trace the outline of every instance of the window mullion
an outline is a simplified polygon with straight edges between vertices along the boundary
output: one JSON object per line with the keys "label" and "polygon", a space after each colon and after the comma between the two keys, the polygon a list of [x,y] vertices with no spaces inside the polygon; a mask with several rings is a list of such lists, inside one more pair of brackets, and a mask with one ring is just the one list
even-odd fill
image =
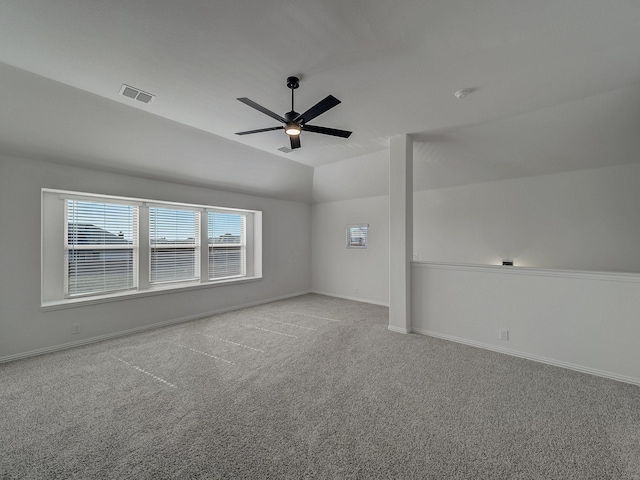
{"label": "window mullion", "polygon": [[138,249],[138,274],[139,290],[148,290],[150,283],[150,251],[149,228],[149,208],[147,204],[145,204],[139,207],[138,230],[139,238]]}
{"label": "window mullion", "polygon": [[64,205],[64,242],[63,271],[65,272],[64,277],[64,284],[63,288],[64,296],[68,296],[69,292],[69,279],[68,268],[69,264],[70,252],[69,239],[69,224],[75,222],[75,218],[69,218],[69,210],[67,207],[67,203],[65,200]]}
{"label": "window mullion", "polygon": [[201,212],[200,219],[200,283],[205,283],[209,281],[209,233],[208,216],[206,212]]}

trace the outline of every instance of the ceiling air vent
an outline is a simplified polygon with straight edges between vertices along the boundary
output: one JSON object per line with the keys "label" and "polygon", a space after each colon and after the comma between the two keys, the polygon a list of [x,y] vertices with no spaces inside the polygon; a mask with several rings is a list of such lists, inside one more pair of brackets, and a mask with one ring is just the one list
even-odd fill
{"label": "ceiling air vent", "polygon": [[130,85],[123,84],[121,88],[119,93],[124,96],[129,98],[134,99],[146,104],[150,103],[155,97],[155,95],[142,91],[134,87],[128,86]]}
{"label": "ceiling air vent", "polygon": [[291,153],[293,151],[292,149],[285,146],[276,149],[284,153]]}

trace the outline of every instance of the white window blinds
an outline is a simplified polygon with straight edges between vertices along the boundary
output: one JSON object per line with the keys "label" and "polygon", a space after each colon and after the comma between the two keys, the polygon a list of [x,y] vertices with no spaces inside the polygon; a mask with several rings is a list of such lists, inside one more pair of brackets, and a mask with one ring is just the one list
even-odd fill
{"label": "white window blinds", "polygon": [[152,207],[149,209],[150,227],[149,235],[150,247],[150,284],[155,285],[175,282],[196,281],[200,279],[200,211]]}
{"label": "white window blinds", "polygon": [[136,288],[137,284],[137,244],[138,240],[137,225],[138,208],[134,205],[108,203],[67,199],[65,203],[65,263],[66,267],[65,292],[66,297],[111,292]]}
{"label": "white window blinds", "polygon": [[367,248],[368,244],[368,232],[369,224],[359,224],[357,225],[348,225],[346,229],[346,244],[347,248]]}
{"label": "white window blinds", "polygon": [[246,215],[233,213],[208,212],[209,276],[211,280],[245,275],[246,255]]}

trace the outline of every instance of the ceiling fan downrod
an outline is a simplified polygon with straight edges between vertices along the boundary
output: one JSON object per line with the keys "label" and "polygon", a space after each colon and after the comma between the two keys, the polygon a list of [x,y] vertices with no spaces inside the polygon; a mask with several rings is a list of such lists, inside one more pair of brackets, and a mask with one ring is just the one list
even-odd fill
{"label": "ceiling fan downrod", "polygon": [[299,86],[299,78],[294,76],[287,77],[287,87],[291,89],[291,111],[284,114],[287,121],[285,132],[290,136],[296,136],[300,134],[302,129],[302,122],[296,122],[295,120],[298,116],[298,112],[295,111],[294,106],[294,92]]}
{"label": "ceiling fan downrod", "polygon": [[291,89],[291,113],[295,113],[294,102],[294,90],[298,88],[299,86],[299,78],[294,76],[291,76],[287,78],[287,87]]}

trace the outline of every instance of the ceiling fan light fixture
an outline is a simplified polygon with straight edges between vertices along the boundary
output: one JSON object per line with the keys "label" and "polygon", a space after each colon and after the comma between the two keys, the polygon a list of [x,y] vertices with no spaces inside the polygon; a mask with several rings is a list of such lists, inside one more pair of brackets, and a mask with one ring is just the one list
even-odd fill
{"label": "ceiling fan light fixture", "polygon": [[301,133],[301,129],[300,125],[294,122],[292,122],[287,124],[285,129],[285,133],[290,136],[296,136],[300,134]]}

